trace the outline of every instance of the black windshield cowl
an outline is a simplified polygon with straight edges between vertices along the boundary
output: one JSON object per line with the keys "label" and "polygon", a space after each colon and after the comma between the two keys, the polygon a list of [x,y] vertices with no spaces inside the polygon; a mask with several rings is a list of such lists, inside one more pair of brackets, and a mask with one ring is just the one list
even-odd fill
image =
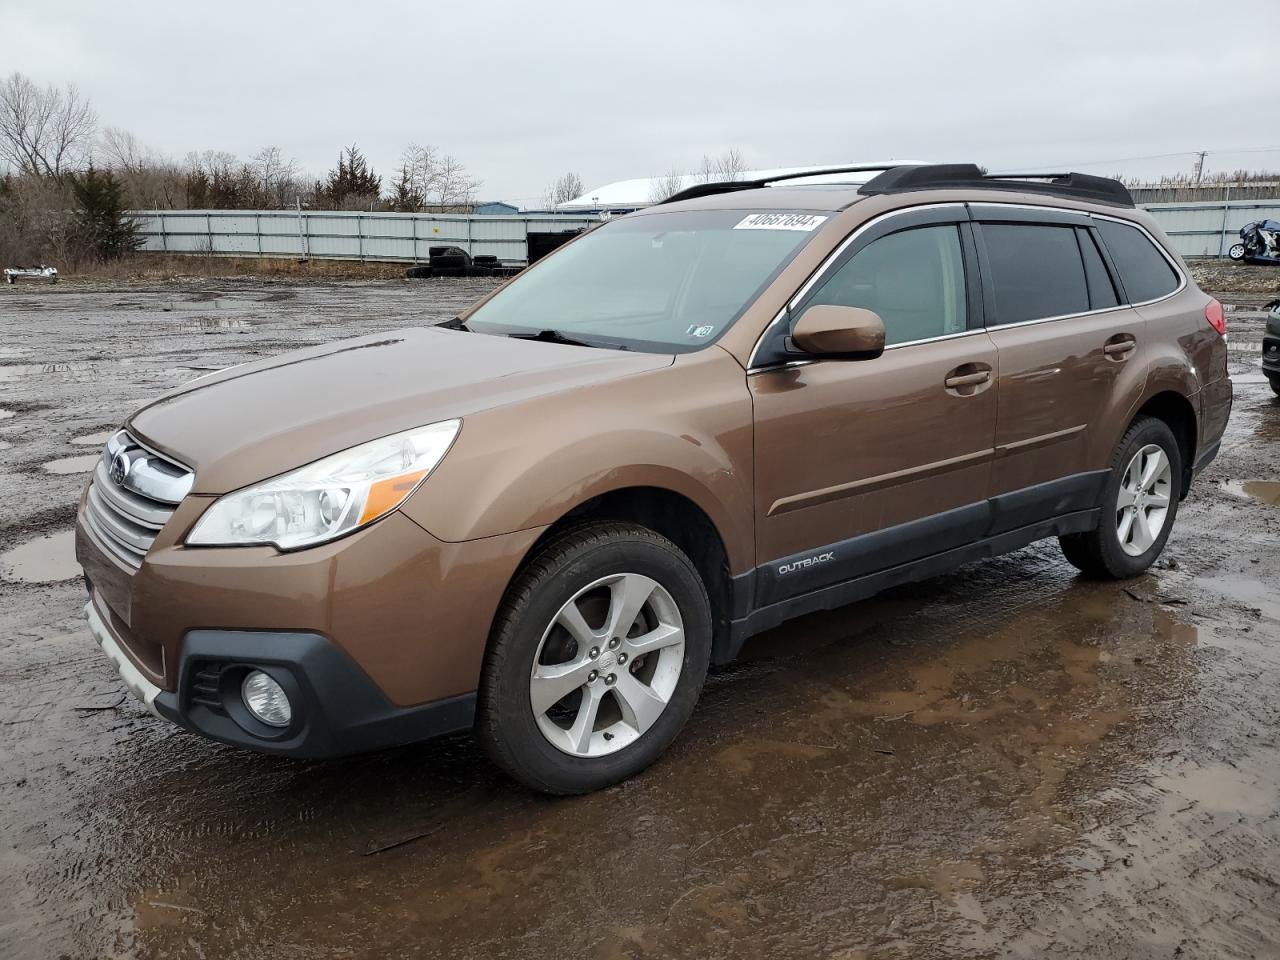
{"label": "black windshield cowl", "polygon": [[441,328],[466,332],[472,332],[471,328],[458,316],[437,325]]}

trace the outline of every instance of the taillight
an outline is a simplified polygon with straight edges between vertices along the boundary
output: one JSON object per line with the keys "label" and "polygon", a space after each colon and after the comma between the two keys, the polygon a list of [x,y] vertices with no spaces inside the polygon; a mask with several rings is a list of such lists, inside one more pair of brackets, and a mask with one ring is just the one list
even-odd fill
{"label": "taillight", "polygon": [[1224,309],[1221,303],[1215,299],[1210,299],[1205,308],[1205,318],[1216,331],[1225,338],[1227,333],[1224,313]]}

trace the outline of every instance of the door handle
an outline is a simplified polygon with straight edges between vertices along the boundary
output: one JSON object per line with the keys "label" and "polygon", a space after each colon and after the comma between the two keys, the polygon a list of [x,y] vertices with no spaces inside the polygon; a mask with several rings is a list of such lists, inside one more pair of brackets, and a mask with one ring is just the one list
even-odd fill
{"label": "door handle", "polygon": [[1136,347],[1136,340],[1133,337],[1107,342],[1103,347],[1104,354],[1110,357],[1122,357],[1133,351]]}
{"label": "door handle", "polygon": [[989,369],[976,372],[967,374],[949,376],[944,381],[944,387],[951,389],[975,385],[988,382],[991,376]]}

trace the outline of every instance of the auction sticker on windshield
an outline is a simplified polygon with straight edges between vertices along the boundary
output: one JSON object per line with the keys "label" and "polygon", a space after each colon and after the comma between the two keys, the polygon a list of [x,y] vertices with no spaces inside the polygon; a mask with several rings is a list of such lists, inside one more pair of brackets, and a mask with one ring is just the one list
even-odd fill
{"label": "auction sticker on windshield", "polygon": [[794,213],[756,213],[747,216],[732,229],[766,229],[771,230],[812,231],[828,219],[826,216]]}

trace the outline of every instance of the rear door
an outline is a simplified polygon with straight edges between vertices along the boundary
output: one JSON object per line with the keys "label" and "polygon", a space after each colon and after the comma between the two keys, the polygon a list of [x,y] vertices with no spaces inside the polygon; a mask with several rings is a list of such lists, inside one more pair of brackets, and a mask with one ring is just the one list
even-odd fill
{"label": "rear door", "polygon": [[1123,304],[1089,217],[1073,212],[999,205],[972,205],[977,245],[982,270],[986,325],[999,357],[998,406],[991,488],[997,510],[993,534],[1095,505],[1107,468],[1093,441],[1135,374],[1142,379],[1140,346],[1147,325],[1137,312]]}
{"label": "rear door", "polygon": [[885,323],[887,348],[881,357],[867,360],[818,359],[802,363],[765,362],[748,373],[755,414],[757,549],[762,562],[755,600],[760,606],[970,542],[980,536],[987,523],[988,471],[996,420],[995,349],[981,325],[980,294],[966,210],[960,204],[891,215],[864,228],[792,304],[792,321],[813,304],[855,305],[876,311]]}

